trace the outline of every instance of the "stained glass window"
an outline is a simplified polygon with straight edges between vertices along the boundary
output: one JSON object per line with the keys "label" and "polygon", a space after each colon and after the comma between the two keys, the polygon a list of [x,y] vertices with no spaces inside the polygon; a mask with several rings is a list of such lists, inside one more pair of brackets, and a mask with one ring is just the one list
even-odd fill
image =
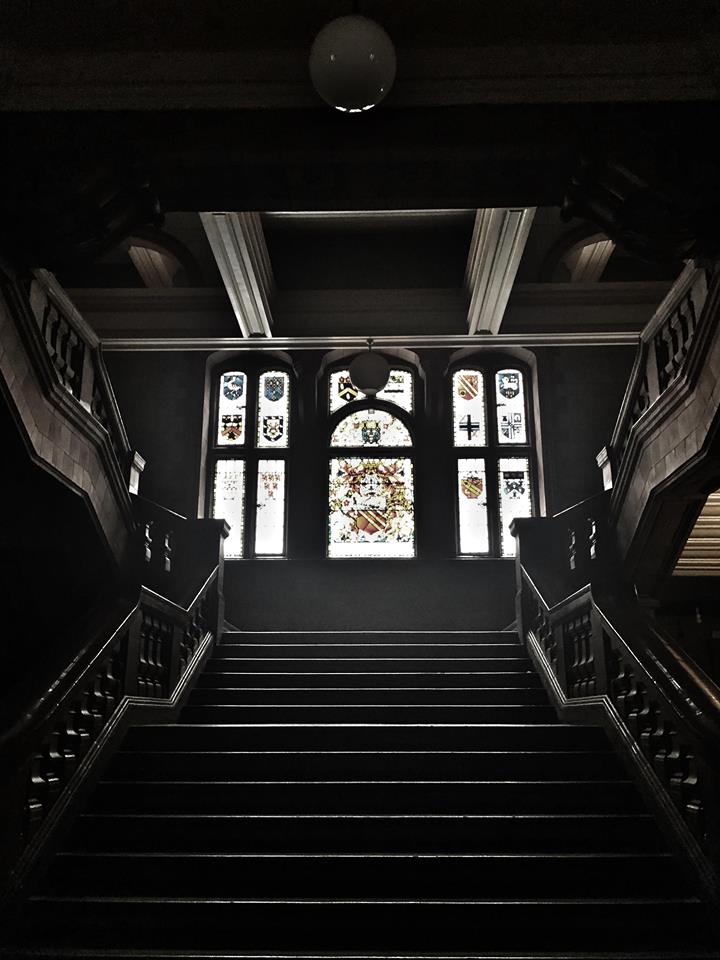
{"label": "stained glass window", "polygon": [[273,370],[262,373],[258,381],[257,444],[258,448],[287,448],[289,444],[289,426],[290,388],[289,375],[282,371]]}
{"label": "stained glass window", "polygon": [[376,458],[347,457],[331,459],[329,490],[329,530],[328,557],[335,558],[408,558],[415,555],[414,502],[412,461],[408,458]]}
{"label": "stained glass window", "polygon": [[[413,377],[410,371],[399,369],[391,369],[388,382],[385,388],[376,395],[378,399],[387,402],[396,404],[410,414],[413,410]],[[364,395],[352,385],[348,369],[331,372],[329,379],[329,407],[331,414],[349,402],[364,399]]]}
{"label": "stained glass window", "polygon": [[230,559],[243,557],[243,542],[245,487],[245,464],[243,459],[223,459],[216,462],[213,488],[212,517],[225,519],[231,527],[229,536],[225,541],[225,557]]}
{"label": "stained glass window", "polygon": [[514,443],[519,444],[527,443],[526,415],[523,376],[519,370],[511,369],[503,369],[496,373],[495,378],[498,442],[502,444]]}
{"label": "stained glass window", "polygon": [[458,459],[458,483],[457,494],[459,530],[459,548],[462,555],[484,554],[490,551],[485,463],[483,459],[474,458],[472,459]]}
{"label": "stained glass window", "polygon": [[236,371],[223,373],[220,379],[220,385],[218,406],[217,441],[218,445],[241,445],[245,442],[246,422],[247,387],[246,373]]}
{"label": "stained glass window", "polygon": [[373,409],[361,409],[351,413],[338,423],[332,435],[330,446],[335,447],[409,447],[412,442],[408,429],[399,419],[386,411]]}
{"label": "stained glass window", "polygon": [[515,458],[500,458],[499,463],[499,492],[501,539],[501,548],[502,556],[507,557],[515,556],[516,545],[514,537],[510,534],[509,525],[513,519],[532,515],[532,501],[529,470],[529,462],[527,458],[513,457]]}
{"label": "stained glass window", "polygon": [[283,554],[285,541],[285,461],[279,459],[267,460],[258,461],[256,512],[255,535],[255,554],[261,556],[279,556]]}
{"label": "stained glass window", "polygon": [[452,383],[453,437],[455,447],[485,446],[486,442],[486,432],[483,376],[480,371],[472,369],[461,369],[454,373]]}

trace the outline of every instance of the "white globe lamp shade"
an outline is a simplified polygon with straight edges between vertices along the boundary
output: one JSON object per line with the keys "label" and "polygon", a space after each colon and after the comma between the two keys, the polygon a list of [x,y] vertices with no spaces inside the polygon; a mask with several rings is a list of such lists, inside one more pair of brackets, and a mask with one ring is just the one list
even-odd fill
{"label": "white globe lamp shade", "polygon": [[319,94],[328,104],[343,112],[356,113],[367,111],[379,103],[388,93],[394,82],[396,69],[396,56],[392,42],[384,29],[377,23],[361,15],[353,14],[336,18],[320,30],[311,48],[309,66],[312,83]]}
{"label": "white globe lamp shade", "polygon": [[349,367],[349,372],[352,384],[365,395],[372,397],[385,387],[388,381],[390,370],[389,365],[385,358],[369,349],[368,351],[360,354],[354,358]]}

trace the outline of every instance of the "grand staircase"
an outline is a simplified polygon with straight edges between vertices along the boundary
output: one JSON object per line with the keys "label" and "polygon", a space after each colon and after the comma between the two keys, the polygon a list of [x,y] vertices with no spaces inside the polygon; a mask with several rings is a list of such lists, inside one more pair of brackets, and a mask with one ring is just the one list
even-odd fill
{"label": "grand staircase", "polygon": [[233,633],[219,643],[177,725],[133,727],[35,896],[26,904],[12,957],[429,957],[696,958],[717,956],[705,937],[705,911],[599,728],[561,725],[515,633]]}

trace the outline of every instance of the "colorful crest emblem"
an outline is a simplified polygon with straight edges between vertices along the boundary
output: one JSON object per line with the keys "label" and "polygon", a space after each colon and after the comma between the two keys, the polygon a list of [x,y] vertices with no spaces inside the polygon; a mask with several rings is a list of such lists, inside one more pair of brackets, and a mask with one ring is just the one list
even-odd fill
{"label": "colorful crest emblem", "polygon": [[378,444],[380,440],[381,434],[380,426],[378,421],[370,420],[368,421],[363,421],[361,425],[361,433],[363,444]]}
{"label": "colorful crest emblem", "polygon": [[244,390],[244,376],[236,374],[229,374],[223,376],[223,393],[226,398],[231,401],[235,401],[242,397]]}
{"label": "colorful crest emblem", "polygon": [[477,374],[461,374],[458,380],[457,389],[458,395],[463,399],[468,401],[474,399],[479,394],[479,378]]}
{"label": "colorful crest emblem", "polygon": [[237,414],[233,415],[223,415],[221,419],[221,436],[229,441],[235,441],[241,438],[243,433],[243,418],[242,414]]}
{"label": "colorful crest emblem", "polygon": [[360,510],[355,520],[354,524],[357,530],[366,534],[371,535],[384,532],[388,525],[388,520],[385,514],[373,509]]}
{"label": "colorful crest emblem", "polygon": [[266,376],[264,383],[264,396],[270,401],[278,401],[284,396],[285,388],[285,382],[283,377],[279,376]]}
{"label": "colorful crest emblem", "polygon": [[263,416],[262,432],[263,437],[270,442],[276,442],[284,435],[284,418],[281,416]]}
{"label": "colorful crest emblem", "polygon": [[501,395],[508,400],[514,399],[520,393],[520,381],[519,374],[513,371],[498,373],[498,388]]}
{"label": "colorful crest emblem", "polygon": [[340,399],[346,402],[351,402],[359,397],[359,392],[352,382],[350,376],[339,376],[337,391]]}
{"label": "colorful crest emblem", "polygon": [[461,490],[464,496],[469,499],[476,499],[480,497],[483,491],[483,479],[478,476],[469,476],[461,479],[460,484]]}
{"label": "colorful crest emblem", "polygon": [[526,492],[524,472],[517,472],[511,471],[509,472],[503,472],[503,491],[505,495],[511,499],[518,499],[524,496]]}

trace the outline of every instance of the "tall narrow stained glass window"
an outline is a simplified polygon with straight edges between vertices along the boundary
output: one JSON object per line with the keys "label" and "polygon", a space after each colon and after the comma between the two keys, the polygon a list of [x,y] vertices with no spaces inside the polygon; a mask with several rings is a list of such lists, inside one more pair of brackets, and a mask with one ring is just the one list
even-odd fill
{"label": "tall narrow stained glass window", "polygon": [[213,489],[212,516],[224,518],[230,526],[230,533],[225,542],[224,555],[229,559],[243,557],[244,538],[245,488],[245,463],[243,459],[223,459],[216,462]]}
{"label": "tall narrow stained glass window", "polygon": [[498,443],[503,444],[526,444],[527,437],[526,415],[523,376],[519,370],[509,369],[502,369],[495,374],[496,394],[495,398],[497,417]]}
{"label": "tall narrow stained glass window", "polygon": [[212,464],[211,515],[226,519],[232,528],[225,545],[225,555],[229,560],[257,556],[284,556],[286,541],[286,515],[287,455],[290,440],[291,382],[289,373],[280,369],[260,370],[248,360],[249,370],[223,372],[218,376],[216,414],[210,453]]}
{"label": "tall narrow stained glass window", "polygon": [[262,556],[278,556],[284,554],[285,542],[285,461],[280,459],[258,461],[255,533],[255,554]]}
{"label": "tall narrow stained glass window", "polygon": [[222,374],[221,379],[218,403],[217,430],[217,444],[222,445],[242,445],[245,439],[247,396],[247,378],[244,372],[235,371]]}
{"label": "tall narrow stained glass window", "polygon": [[510,521],[518,517],[531,516],[533,511],[532,464],[533,460],[528,417],[528,406],[524,372],[519,368],[487,363],[480,367],[465,366],[454,371],[451,378],[452,442],[456,456],[456,505],[458,554],[462,556],[480,555],[508,557],[515,556],[515,541],[509,530]]}
{"label": "tall narrow stained glass window", "polygon": [[487,492],[484,460],[479,458],[467,459],[458,459],[458,487],[457,492],[460,553],[464,555],[485,554],[489,552],[489,534]]}
{"label": "tall narrow stained glass window", "polygon": [[453,376],[452,404],[453,416],[453,442],[456,447],[465,447],[484,446],[486,442],[484,379],[481,370],[462,369],[456,371]]}
{"label": "tall narrow stained glass window", "polygon": [[257,446],[261,448],[287,448],[289,444],[289,376],[285,372],[274,370],[263,373],[259,378],[258,391],[257,432]]}
{"label": "tall narrow stained glass window", "polygon": [[516,518],[532,516],[532,501],[530,485],[529,464],[527,458],[501,458],[498,464],[501,540],[502,556],[515,557],[516,549],[515,538],[510,534],[509,525]]}

